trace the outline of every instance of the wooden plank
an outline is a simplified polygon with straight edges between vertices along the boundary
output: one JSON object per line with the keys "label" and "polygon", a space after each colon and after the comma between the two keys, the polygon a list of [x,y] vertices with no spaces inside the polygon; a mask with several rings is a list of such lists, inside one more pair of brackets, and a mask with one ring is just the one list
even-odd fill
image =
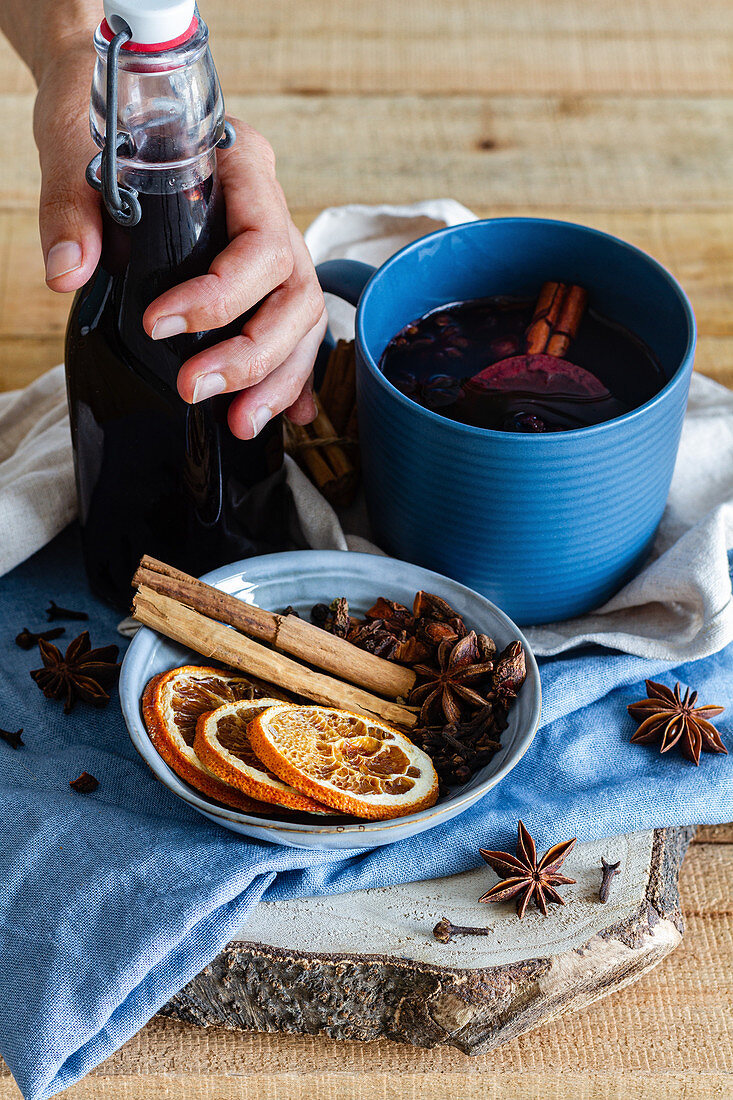
{"label": "wooden plank", "polygon": [[3,75],[3,86],[0,98],[8,94],[29,93],[35,91],[35,83],[28,69],[12,48],[7,40],[0,33],[0,71]]}
{"label": "wooden plank", "polygon": [[[336,93],[426,92],[431,94],[616,92],[621,94],[718,92],[733,89],[733,44],[726,0],[668,0],[624,5],[623,12],[613,3],[588,4],[580,0],[494,0],[489,4],[482,0],[412,0],[408,7],[388,0],[325,0],[313,5],[293,0],[252,0],[245,9],[208,0],[202,10],[211,27],[213,49],[226,94],[270,94],[306,89]],[[0,65],[6,91],[27,91],[33,86],[30,76],[4,41],[0,47]]]}
{"label": "wooden plank", "polygon": [[723,824],[719,825],[710,825],[700,826],[694,839],[694,843],[707,844],[733,844],[733,824]]}
{"label": "wooden plank", "polygon": [[[585,1100],[660,1100],[710,1100],[729,1097],[730,1078],[724,1073],[702,1073],[693,1078],[684,1073],[664,1075],[657,1084],[646,1075],[615,1080],[605,1071],[572,1074],[554,1069],[547,1071],[523,1071],[507,1080],[500,1078],[486,1081],[466,1072],[455,1071],[435,1078],[401,1069],[397,1072],[337,1072],[327,1075],[317,1072],[305,1074],[296,1070],[265,1079],[247,1070],[226,1078],[196,1077],[186,1072],[170,1078],[147,1074],[134,1078],[113,1081],[88,1077],[63,1095],[69,1100],[148,1100],[153,1096],[160,1100],[327,1100],[452,1100],[459,1097],[471,1100],[537,1100],[566,1100],[570,1097],[581,1097]],[[19,1100],[20,1095],[14,1085],[0,1083],[0,1100]]]}
{"label": "wooden plank", "polygon": [[355,0],[342,4],[299,5],[286,1],[273,4],[267,19],[248,18],[245,27],[235,6],[212,17],[212,43],[226,94],[262,91],[359,92],[369,94],[408,91],[436,94],[617,92],[622,94],[730,91],[733,78],[733,48],[723,5],[716,13],[707,12],[697,24],[694,9],[667,3],[656,13],[650,3],[636,6],[637,19],[611,18],[612,5],[540,2],[517,4],[509,0],[488,4],[481,0],[413,3],[407,18],[404,6],[382,0],[366,6]]}
{"label": "wooden plank", "polygon": [[[555,209],[581,205],[588,209],[623,207],[663,210],[710,209],[733,200],[733,98],[477,96],[429,98],[415,95],[361,97],[276,95],[268,96],[229,96],[229,109],[264,132],[278,152],[281,179],[291,206],[321,207],[336,202],[408,202],[434,195],[450,195],[470,206],[541,205]],[[32,95],[0,96],[0,131],[14,155],[0,161],[0,195],[5,206],[35,206],[38,182],[37,156],[30,138]]]}
{"label": "wooden plank", "polygon": [[337,188],[341,202],[405,202],[446,193],[468,205],[527,204],[607,206],[652,206],[658,209],[709,207],[733,198],[733,150],[727,139],[733,120],[733,99],[635,99],[567,97],[441,97],[439,109],[419,96],[399,96],[374,96],[366,108],[360,97],[230,97],[231,109],[265,133],[279,152],[281,172],[288,200],[294,205],[326,205]]}
{"label": "wooden plank", "polygon": [[[681,883],[683,910],[686,918],[713,916],[717,919],[733,916],[733,843],[703,842],[690,846],[683,868]],[[733,967],[729,967],[724,977],[733,989]],[[714,827],[730,830],[733,826]],[[733,940],[729,937],[728,941],[733,948]]]}
{"label": "wooden plank", "polygon": [[698,341],[698,347],[695,362],[696,370],[733,389],[733,340],[729,337],[720,338],[701,336]]}
{"label": "wooden plank", "polygon": [[59,333],[46,337],[0,337],[0,392],[22,388],[49,369],[63,361],[63,336]]}

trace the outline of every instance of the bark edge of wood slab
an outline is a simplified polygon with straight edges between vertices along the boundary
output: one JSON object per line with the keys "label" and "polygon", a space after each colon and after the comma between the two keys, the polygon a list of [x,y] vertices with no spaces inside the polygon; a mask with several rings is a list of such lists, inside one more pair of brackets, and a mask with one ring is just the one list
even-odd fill
{"label": "bark edge of wood slab", "polygon": [[425,1047],[448,1044],[470,1055],[488,1051],[568,1011],[576,1011],[633,982],[657,964],[682,941],[683,926],[678,889],[679,870],[695,827],[658,829],[654,832],[647,886],[635,913],[563,952],[479,969],[435,965],[394,956],[356,953],[318,954],[237,941],[231,943],[160,1011],[162,1015],[175,1017],[198,1026],[221,1026],[234,1030],[324,1035],[331,1038],[367,1041],[385,1038]]}

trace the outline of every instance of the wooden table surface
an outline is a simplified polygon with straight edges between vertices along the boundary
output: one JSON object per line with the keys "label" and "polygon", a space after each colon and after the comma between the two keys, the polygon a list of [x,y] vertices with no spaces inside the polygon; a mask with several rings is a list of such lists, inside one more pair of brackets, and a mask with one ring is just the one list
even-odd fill
{"label": "wooden table surface", "polygon": [[[729,0],[281,0],[202,0],[229,109],[264,131],[278,152],[280,176],[298,225],[304,228],[321,207],[346,202],[402,202],[451,195],[483,215],[535,214],[576,220],[614,232],[653,253],[679,277],[692,299],[700,329],[697,367],[733,386],[733,24]],[[436,1098],[685,1098],[733,1097],[733,826],[701,829],[684,863],[681,888],[688,928],[683,946],[645,979],[578,1016],[559,1019],[493,1053],[471,1058],[449,1049],[424,1051],[383,1041],[368,1045],[311,1038],[203,1032],[170,1020],[154,1020],[103,1066],[66,1094],[71,1100],[342,1100],[432,1100]],[[0,126],[5,152],[0,165],[0,390],[21,386],[60,360],[68,301],[45,289],[36,234],[37,162],[31,139],[32,81],[4,42],[0,47]],[[6,1069],[0,1070],[0,1100],[20,1095]]]}

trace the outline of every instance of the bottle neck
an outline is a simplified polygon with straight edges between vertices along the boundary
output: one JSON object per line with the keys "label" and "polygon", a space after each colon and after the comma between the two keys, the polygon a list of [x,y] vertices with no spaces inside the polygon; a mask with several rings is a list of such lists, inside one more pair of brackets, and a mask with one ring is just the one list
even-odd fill
{"label": "bottle neck", "polygon": [[160,167],[126,161],[118,163],[118,177],[120,184],[133,189],[140,195],[170,195],[180,192],[185,192],[200,186],[216,174],[216,151],[212,150],[182,165],[168,165]]}
{"label": "bottle neck", "polygon": [[115,339],[130,357],[174,388],[176,375],[183,361],[222,337],[222,329],[212,333],[190,333],[153,343],[143,330],[142,317],[151,302],[176,285],[205,274],[216,256],[225,248],[228,241],[222,191],[215,171],[200,184],[168,193],[140,192],[139,197],[141,212],[140,221],[133,227],[118,225],[104,209],[100,267],[102,271],[101,287],[116,334]]}
{"label": "bottle neck", "polygon": [[132,228],[119,225],[104,211],[102,265],[113,276],[124,276],[127,288],[127,306],[139,301],[142,313],[154,298],[174,285],[206,273],[214,259],[228,244],[223,197],[215,166],[208,176],[200,181],[166,191],[149,189],[139,192],[141,215],[139,223]]}
{"label": "bottle neck", "polygon": [[[125,147],[118,155],[118,181],[143,194],[170,194],[198,186],[213,174],[215,162],[215,148],[224,133],[224,105],[218,78],[208,45],[208,29],[199,16],[195,33],[182,44],[154,54],[121,50],[118,62],[118,104],[116,130],[125,137]],[[108,42],[99,26],[94,38],[97,55],[90,100],[90,124],[92,136],[99,147],[103,149],[107,124],[106,83]]]}

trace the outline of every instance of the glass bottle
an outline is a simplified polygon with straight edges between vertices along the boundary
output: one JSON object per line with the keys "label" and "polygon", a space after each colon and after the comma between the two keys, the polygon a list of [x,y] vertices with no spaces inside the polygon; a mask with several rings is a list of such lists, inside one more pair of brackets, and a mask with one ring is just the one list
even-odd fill
{"label": "glass bottle", "polygon": [[[245,316],[226,328],[154,341],[143,331],[142,316],[153,299],[180,282],[204,273],[228,241],[215,149],[225,134],[223,99],[208,43],[208,30],[190,0],[125,0],[117,16],[105,2],[106,18],[93,36],[97,55],[89,114],[93,139],[102,150],[105,146],[107,57],[110,40],[123,27],[134,36],[119,52],[117,125],[118,139],[117,181],[139,202],[139,222],[121,225],[103,202],[103,244],[98,268],[75,298],[67,329],[66,362],[68,396],[86,571],[94,593],[121,607],[130,606],[132,574],[143,552],[195,574],[253,554],[288,548],[290,498],[283,473],[281,418],[274,419],[253,441],[239,441],[229,431],[226,418],[231,395],[221,395],[190,406],[179,397],[175,383],[180,366],[196,352],[241,332]],[[189,28],[174,36],[170,11]]]}

